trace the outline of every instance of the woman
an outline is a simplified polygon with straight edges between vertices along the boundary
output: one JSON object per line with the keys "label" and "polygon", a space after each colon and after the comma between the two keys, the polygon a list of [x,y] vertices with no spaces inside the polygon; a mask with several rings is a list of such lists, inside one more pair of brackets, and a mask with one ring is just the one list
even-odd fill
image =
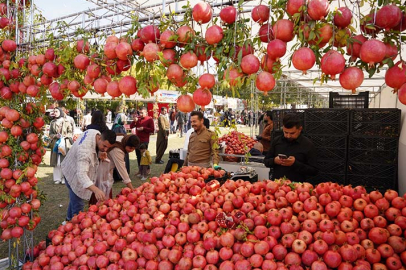
{"label": "woman", "polygon": [[118,114],[116,115],[112,129],[116,134],[126,134],[126,130],[124,126],[126,124],[127,120],[127,118],[125,114],[124,113],[124,109],[120,107],[118,110]]}
{"label": "woman", "polygon": [[[63,111],[59,108],[55,108],[53,112],[54,118],[50,124],[49,136],[51,140],[50,147],[51,149],[50,166],[54,167],[53,172],[53,179],[55,184],[64,184],[64,180],[62,177],[61,164],[65,156],[65,155],[60,154],[58,150],[58,146],[60,142],[59,138],[63,138],[65,144],[65,148],[68,149],[73,143],[73,134],[72,125],[65,119]],[[57,142],[59,142],[57,146]]]}
{"label": "woman", "polygon": [[102,112],[100,111],[96,111],[92,113],[91,124],[86,127],[86,129],[95,129],[101,132],[101,133],[104,131],[109,129],[106,124],[104,116]]}
{"label": "woman", "polygon": [[[98,183],[102,183],[107,180],[112,186],[113,181],[113,170],[116,168],[118,172],[121,176],[125,185],[131,189],[133,189],[129,175],[126,168],[125,157],[129,155],[129,153],[134,151],[135,149],[139,147],[140,142],[138,136],[130,134],[132,135],[117,135],[117,141],[108,151],[107,158],[99,164],[98,173],[96,182],[96,186],[100,187]],[[88,204],[96,204],[97,201],[93,194]],[[104,191],[112,198],[112,191],[111,186],[109,191],[105,189]],[[109,174],[103,174],[107,170]],[[103,168],[101,166],[107,166]]]}

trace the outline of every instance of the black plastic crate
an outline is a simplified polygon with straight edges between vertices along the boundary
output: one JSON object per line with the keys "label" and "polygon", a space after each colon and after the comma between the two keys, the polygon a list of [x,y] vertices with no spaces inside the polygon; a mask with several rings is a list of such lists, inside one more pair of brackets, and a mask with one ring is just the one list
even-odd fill
{"label": "black plastic crate", "polygon": [[331,161],[332,160],[327,160],[320,158],[318,158],[317,163],[318,161],[319,174],[323,175],[323,173],[326,174],[338,174],[342,175],[346,173],[347,167],[346,161],[345,159],[341,160]]}
{"label": "black plastic crate", "polygon": [[349,135],[349,109],[309,109],[305,111],[304,117],[304,124],[306,127],[306,134],[332,135]]}
{"label": "black plastic crate", "polygon": [[346,160],[347,156],[347,147],[348,136],[338,136],[324,135],[304,134],[311,140],[315,146],[317,152],[317,156],[319,160],[333,161],[342,160]]}
{"label": "black plastic crate", "polygon": [[373,190],[375,189],[380,190],[393,189],[397,190],[397,164],[390,165],[362,163],[348,162],[347,178],[347,182],[353,186],[361,185],[366,187],[369,190]]}
{"label": "black plastic crate", "polygon": [[383,137],[399,137],[400,133],[401,110],[397,109],[355,109],[351,110],[350,123],[350,135],[362,136]]}
{"label": "black plastic crate", "polygon": [[282,131],[283,125],[283,118],[286,114],[293,113],[297,114],[300,117],[302,125],[303,125],[303,129],[305,129],[304,122],[304,118],[305,110],[297,110],[291,109],[288,109],[284,110],[273,110],[272,112],[273,126],[273,130],[276,131]]}
{"label": "black plastic crate", "polygon": [[381,164],[386,165],[397,164],[398,150],[398,138],[378,137],[358,137],[350,136],[349,143],[348,158],[350,162],[355,162],[368,163]]}
{"label": "black plastic crate", "polygon": [[314,185],[317,184],[324,182],[330,182],[337,183],[341,185],[346,185],[346,174],[326,173],[319,173],[318,175],[310,177],[307,178],[306,181]]}

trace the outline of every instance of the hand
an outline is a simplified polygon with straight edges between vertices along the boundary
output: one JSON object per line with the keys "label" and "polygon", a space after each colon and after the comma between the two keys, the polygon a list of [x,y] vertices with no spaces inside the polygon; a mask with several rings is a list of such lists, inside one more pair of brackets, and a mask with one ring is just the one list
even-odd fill
{"label": "hand", "polygon": [[107,159],[107,152],[99,152],[99,159],[104,161],[105,160]]}
{"label": "hand", "polygon": [[280,165],[285,166],[291,166],[293,165],[295,161],[295,157],[294,156],[290,156],[286,159],[282,159],[282,164]]}
{"label": "hand", "polygon": [[278,165],[282,165],[282,159],[279,158],[279,156],[276,156],[274,159],[274,163]]}
{"label": "hand", "polygon": [[139,128],[136,129],[140,131],[144,130],[144,128],[143,127],[139,127]]}
{"label": "hand", "polygon": [[104,192],[102,191],[98,188],[97,187],[94,193],[97,200],[98,201],[105,201],[106,199]]}

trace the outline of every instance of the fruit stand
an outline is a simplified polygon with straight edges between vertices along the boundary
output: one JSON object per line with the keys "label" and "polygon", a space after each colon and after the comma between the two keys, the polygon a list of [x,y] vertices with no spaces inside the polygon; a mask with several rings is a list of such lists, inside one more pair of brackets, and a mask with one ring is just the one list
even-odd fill
{"label": "fruit stand", "polygon": [[[351,94],[364,87],[373,87],[370,98],[379,93],[384,82],[391,88],[399,103],[406,104],[406,73],[405,54],[406,6],[399,0],[377,1],[339,1],[331,3],[327,0],[247,1],[224,2],[150,1],[140,4],[134,1],[88,1],[97,6],[85,11],[49,20],[44,19],[35,6],[34,0],[0,0],[0,121],[0,238],[8,244],[9,268],[17,269],[49,269],[139,269],[180,270],[313,269],[382,269],[397,270],[406,268],[406,196],[397,192],[394,183],[397,176],[396,144],[400,131],[400,111],[385,113],[392,122],[387,125],[388,118],[371,111],[339,112],[341,116],[332,117],[339,111],[318,113],[296,111],[303,114],[305,130],[325,153],[330,155],[316,184],[291,182],[287,179],[261,181],[254,183],[237,180],[217,181],[224,178],[226,171],[191,167],[154,177],[133,190],[124,188],[116,198],[100,202],[47,234],[50,242],[33,243],[34,230],[41,220],[40,207],[45,198],[38,186],[37,171],[45,153],[42,141],[45,109],[50,100],[68,102],[73,97],[82,98],[89,92],[112,99],[122,99],[136,94],[149,99],[159,88],[178,91],[177,108],[184,113],[206,107],[213,99],[213,95],[242,97],[252,108],[258,108],[259,98],[273,104],[280,93],[280,106],[287,106],[287,84],[295,88],[301,102],[308,107],[320,105],[311,99],[313,94],[323,98],[321,92],[310,93],[306,104],[300,98],[301,89],[306,82],[321,84],[323,93],[336,90]],[[235,132],[220,139],[227,143],[226,154],[245,156],[255,141]],[[375,176],[373,188],[386,188],[382,192],[365,188]],[[338,126],[344,123],[349,129],[329,130],[333,122]],[[344,176],[343,182],[337,183],[337,176]],[[275,132],[282,128],[278,119]],[[336,145],[333,151],[323,146]]]}

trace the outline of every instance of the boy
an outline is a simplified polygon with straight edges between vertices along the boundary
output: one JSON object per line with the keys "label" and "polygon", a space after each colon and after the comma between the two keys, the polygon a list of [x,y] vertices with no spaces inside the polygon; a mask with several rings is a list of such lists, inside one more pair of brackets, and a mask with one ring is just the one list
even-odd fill
{"label": "boy", "polygon": [[151,156],[145,144],[141,144],[139,148],[141,155],[140,168],[141,180],[144,181],[147,179],[148,170],[150,169],[150,165],[152,162]]}

